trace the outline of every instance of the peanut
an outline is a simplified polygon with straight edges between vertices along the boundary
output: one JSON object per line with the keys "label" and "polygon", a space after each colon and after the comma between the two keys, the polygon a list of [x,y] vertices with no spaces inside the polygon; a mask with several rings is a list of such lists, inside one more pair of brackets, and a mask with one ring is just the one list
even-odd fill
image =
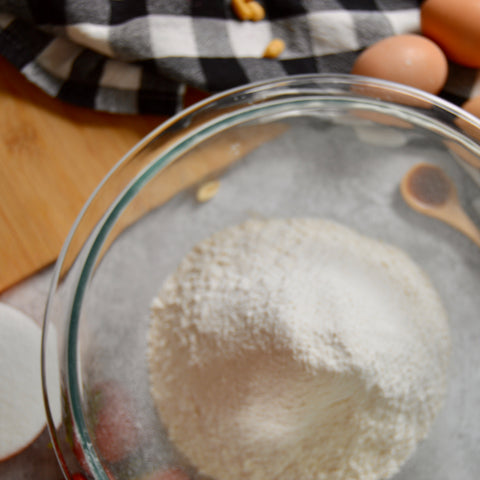
{"label": "peanut", "polygon": [[263,55],[264,58],[276,58],[284,51],[285,47],[285,42],[281,39],[277,38],[273,38],[269,43],[265,49]]}
{"label": "peanut", "polygon": [[196,198],[197,202],[202,203],[206,202],[212,198],[216,195],[220,186],[220,182],[218,180],[214,180],[205,183],[199,187],[196,193]]}
{"label": "peanut", "polygon": [[265,17],[265,10],[263,6],[259,3],[256,1],[251,1],[247,4],[250,10],[251,20],[254,21],[259,21],[264,19]]}
{"label": "peanut", "polygon": [[231,0],[231,7],[238,19],[243,21],[250,20],[252,17],[252,11],[249,4],[244,0]]}

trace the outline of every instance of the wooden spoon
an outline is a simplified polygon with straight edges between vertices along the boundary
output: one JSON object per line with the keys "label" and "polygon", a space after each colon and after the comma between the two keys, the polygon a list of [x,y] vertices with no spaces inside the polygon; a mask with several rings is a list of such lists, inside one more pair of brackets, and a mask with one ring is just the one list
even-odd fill
{"label": "wooden spoon", "polygon": [[440,167],[425,163],[420,163],[409,170],[403,178],[400,187],[403,198],[408,205],[413,209],[421,213],[442,221],[461,232],[468,237],[480,247],[480,231],[477,227],[464,211],[460,204],[455,186],[453,182]]}

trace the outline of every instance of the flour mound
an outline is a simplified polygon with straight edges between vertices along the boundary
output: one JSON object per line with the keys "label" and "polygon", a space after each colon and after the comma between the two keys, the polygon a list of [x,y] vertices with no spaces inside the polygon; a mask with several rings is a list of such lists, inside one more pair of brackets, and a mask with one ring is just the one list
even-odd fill
{"label": "flour mound", "polygon": [[251,220],[218,233],[197,245],[167,280],[153,304],[148,354],[151,378],[151,390],[159,415],[167,428],[170,438],[201,472],[220,480],[293,480],[372,480],[392,476],[426,435],[444,399],[450,344],[447,318],[437,294],[423,272],[400,250],[363,236],[343,226],[321,219],[291,219],[287,220]]}

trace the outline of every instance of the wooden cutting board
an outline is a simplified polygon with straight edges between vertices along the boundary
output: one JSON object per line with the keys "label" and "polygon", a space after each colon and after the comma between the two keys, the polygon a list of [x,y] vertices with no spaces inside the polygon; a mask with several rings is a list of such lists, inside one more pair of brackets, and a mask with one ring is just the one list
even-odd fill
{"label": "wooden cutting board", "polygon": [[[68,233],[85,202],[102,179],[132,146],[163,121],[167,117],[116,115],[96,112],[66,104],[50,97],[29,82],[0,56],[0,292],[55,261]],[[283,133],[288,127],[280,123],[238,128],[229,135],[214,139],[187,155],[180,164],[171,167],[162,177],[162,189],[152,180],[139,198],[134,199],[124,213],[118,227],[123,228],[150,209],[162,204],[177,192],[194,185],[234,163],[259,146]],[[204,92],[188,88],[184,98],[185,107],[207,96]],[[238,146],[231,149],[233,142]]]}
{"label": "wooden cutting board", "polygon": [[29,82],[6,61],[0,57],[0,292],[4,290],[54,261],[76,217],[90,194],[115,163],[140,139],[165,119],[165,117],[116,115],[96,112],[66,104],[50,97]]}

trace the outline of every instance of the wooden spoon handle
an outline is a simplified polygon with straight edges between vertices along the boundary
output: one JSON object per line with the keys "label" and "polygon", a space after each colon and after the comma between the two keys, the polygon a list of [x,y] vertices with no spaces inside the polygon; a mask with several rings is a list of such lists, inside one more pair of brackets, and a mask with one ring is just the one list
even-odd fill
{"label": "wooden spoon handle", "polygon": [[449,210],[449,214],[444,217],[443,221],[459,231],[472,240],[476,245],[480,247],[480,230],[462,208],[460,205],[452,205]]}

